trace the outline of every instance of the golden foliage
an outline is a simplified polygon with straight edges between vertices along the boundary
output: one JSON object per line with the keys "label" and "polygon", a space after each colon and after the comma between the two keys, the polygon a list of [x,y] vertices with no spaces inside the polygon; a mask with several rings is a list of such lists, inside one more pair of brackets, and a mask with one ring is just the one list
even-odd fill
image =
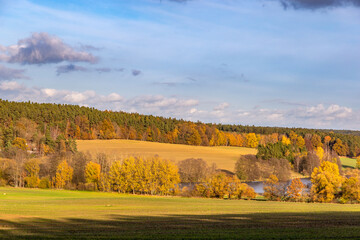
{"label": "golden foliage", "polygon": [[334,199],[335,195],[339,190],[340,187],[343,180],[342,176],[340,176],[339,171],[337,164],[326,161],[324,161],[319,168],[315,168],[311,176],[312,187],[311,189],[312,197],[314,201],[323,202],[330,202]]}
{"label": "golden foliage", "polygon": [[360,181],[359,177],[349,177],[351,178],[346,179],[343,184],[341,188],[342,195],[341,200],[341,201],[345,203],[349,201],[352,202],[360,202]]}
{"label": "golden foliage", "polygon": [[27,144],[26,140],[22,138],[18,137],[17,137],[13,140],[12,144],[14,144],[12,145],[22,150],[27,150],[28,147]]}
{"label": "golden foliage", "polygon": [[324,156],[324,149],[323,148],[319,146],[320,147],[316,147],[315,151],[317,156],[318,156],[319,160],[322,161]]}
{"label": "golden foliage", "polygon": [[250,187],[246,184],[241,182],[236,176],[231,176],[233,177],[228,176],[224,173],[219,173],[214,175],[204,183],[200,184],[197,184],[195,190],[197,195],[204,197],[237,199],[245,198],[248,199],[256,198],[256,194],[253,188]]}
{"label": "golden foliage", "polygon": [[285,145],[290,145],[291,144],[291,140],[285,136],[283,136],[281,142]]}
{"label": "golden foliage", "polygon": [[265,182],[264,192],[264,196],[266,199],[273,200],[280,200],[280,197],[278,185],[279,181],[278,179],[275,175],[271,174],[267,180]]}
{"label": "golden foliage", "polygon": [[85,177],[87,182],[89,183],[93,183],[94,185],[94,189],[98,188],[98,184],[100,179],[100,171],[101,167],[100,164],[90,161],[86,166],[85,169]]}
{"label": "golden foliage", "polygon": [[56,188],[63,188],[72,180],[73,174],[73,170],[68,164],[66,160],[63,160],[58,166],[57,168],[55,180],[55,184]]}
{"label": "golden foliage", "polygon": [[254,148],[256,148],[258,146],[260,138],[260,136],[258,136],[254,133],[248,133],[246,136],[247,147]]}
{"label": "golden foliage", "polygon": [[109,180],[112,185],[114,185],[114,189],[120,192],[124,192],[148,194],[169,195],[174,191],[176,186],[180,181],[180,179],[176,165],[167,160],[164,160],[158,157],[148,158],[136,157],[128,157],[121,162],[119,161],[115,161],[110,168],[109,176]]}
{"label": "golden foliage", "polygon": [[301,199],[302,197],[302,193],[305,186],[301,181],[299,178],[294,178],[291,183],[287,188],[287,193],[290,199],[296,201]]}
{"label": "golden foliage", "polygon": [[40,170],[39,161],[38,159],[29,159],[24,165],[24,167],[27,173],[27,177],[25,177],[26,186],[32,188],[38,187],[40,180],[38,175]]}

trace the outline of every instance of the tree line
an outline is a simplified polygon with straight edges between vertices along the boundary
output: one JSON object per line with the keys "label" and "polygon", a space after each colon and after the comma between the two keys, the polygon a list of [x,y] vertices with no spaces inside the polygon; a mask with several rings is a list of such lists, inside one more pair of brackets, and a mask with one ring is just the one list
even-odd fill
{"label": "tree line", "polygon": [[356,131],[337,131],[294,128],[262,127],[235,125],[207,124],[199,122],[195,122],[135,113],[101,111],[94,108],[82,107],[76,105],[35,103],[29,102],[15,102],[0,100],[0,143],[2,151],[5,152],[18,141],[25,140],[29,151],[43,155],[50,154],[58,150],[57,148],[66,148],[72,151],[76,151],[76,144],[71,140],[78,139],[126,139],[181,144],[209,146],[231,146],[255,148],[259,145],[275,144],[283,140],[284,136],[290,139],[292,132],[298,136],[298,145],[301,145],[304,139],[306,145],[315,136],[323,143],[327,143],[330,150],[334,150],[339,155],[346,155],[352,157],[360,155],[360,138]]}
{"label": "tree line", "polygon": [[243,198],[254,198],[256,195],[253,189],[244,184],[235,176],[230,177],[218,172],[215,165],[209,167],[205,161],[201,159],[188,159],[181,161],[177,164],[157,156],[151,157],[131,156],[120,160],[115,158],[112,159],[107,155],[103,153],[97,154],[95,158],[88,153],[76,152],[57,152],[42,158],[32,158],[26,151],[19,149],[16,158],[12,159],[0,159],[0,186],[4,186],[8,185],[16,187],[65,189],[76,190],[90,190],[97,191],[155,195],[180,195],[185,196],[189,195],[189,191],[186,187],[180,190],[180,182],[197,184],[195,189],[190,196],[213,197],[222,198],[226,195],[230,198],[238,199]]}
{"label": "tree line", "polygon": [[293,179],[290,184],[280,181],[275,175],[271,174],[265,182],[264,193],[264,197],[270,200],[281,201],[329,202],[348,203],[360,203],[360,171],[356,169],[351,170],[344,176],[341,175],[337,164],[329,161],[323,161],[319,167],[315,167],[311,175],[311,181],[312,185],[309,191],[299,178]]}

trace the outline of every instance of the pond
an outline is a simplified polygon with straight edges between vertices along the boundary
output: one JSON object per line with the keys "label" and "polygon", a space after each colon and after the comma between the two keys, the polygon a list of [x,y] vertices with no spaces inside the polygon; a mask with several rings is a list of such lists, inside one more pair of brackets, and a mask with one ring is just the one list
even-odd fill
{"label": "pond", "polygon": [[[251,182],[244,182],[248,185],[253,188],[256,193],[259,194],[263,194],[264,192],[264,181],[253,181]],[[309,189],[311,188],[311,182],[310,178],[300,178],[301,182]],[[290,180],[286,182],[283,182],[285,185],[286,186],[290,185],[292,180]]]}

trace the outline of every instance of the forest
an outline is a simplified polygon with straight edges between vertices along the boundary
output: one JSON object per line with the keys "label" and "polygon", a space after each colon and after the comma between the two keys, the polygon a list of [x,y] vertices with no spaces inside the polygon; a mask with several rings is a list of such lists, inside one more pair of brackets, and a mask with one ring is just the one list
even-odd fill
{"label": "forest", "polygon": [[275,144],[282,141],[284,137],[290,138],[297,136],[297,140],[291,139],[292,142],[297,141],[300,148],[306,145],[308,149],[314,137],[339,155],[353,157],[360,155],[360,137],[357,131],[322,130],[314,129],[245,126],[239,125],[227,125],[186,121],[185,120],[133,113],[105,111],[101,111],[94,108],[82,107],[76,105],[20,102],[0,100],[0,130],[1,148],[3,152],[15,144],[25,144],[28,150],[37,154],[44,155],[51,153],[62,147],[72,151],[76,151],[76,145],[73,140],[81,139],[85,140],[92,139],[125,139],[169,143],[208,146],[232,146],[256,148],[260,145]]}
{"label": "forest", "polygon": [[[254,190],[243,182],[248,181],[261,180],[265,181],[265,198],[272,200],[284,200],[329,202],[336,199],[343,202],[360,202],[360,179],[358,170],[343,173],[339,155],[359,156],[359,136],[331,131],[306,129],[270,128],[243,126],[217,125],[121,112],[101,111],[91,108],[67,105],[24,103],[0,101],[1,133],[0,186],[30,187],[106,191],[113,191],[136,194],[196,196],[222,198],[256,198]],[[206,146],[232,146],[257,148],[257,155],[244,155],[239,157],[234,169],[234,174],[222,171],[215,166],[209,166],[201,159],[186,159],[176,164],[156,156],[149,158],[134,156],[118,159],[112,159],[104,153],[92,157],[89,153],[77,152],[76,139],[126,139]],[[296,172],[306,176],[311,176],[312,186],[311,193],[304,191],[305,187],[299,179],[292,181],[291,185],[283,185],[290,179],[291,172]],[[197,184],[192,188],[179,188],[179,183],[188,183]]]}

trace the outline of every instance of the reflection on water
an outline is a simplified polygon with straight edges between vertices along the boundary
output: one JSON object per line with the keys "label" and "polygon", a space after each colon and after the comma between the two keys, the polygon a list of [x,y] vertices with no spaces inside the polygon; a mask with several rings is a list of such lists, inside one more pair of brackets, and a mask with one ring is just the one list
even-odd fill
{"label": "reflection on water", "polygon": [[[250,182],[245,182],[248,186],[252,187],[257,194],[263,194],[264,192],[264,181],[254,181]],[[186,187],[190,190],[192,190],[195,188],[196,184],[200,184],[198,183],[181,183],[177,186],[182,190],[185,186]],[[309,189],[311,188],[311,182],[310,178],[300,178],[301,182]],[[286,187],[291,184],[291,181],[293,180],[288,180],[290,181],[284,182]]]}
{"label": "reflection on water", "polygon": [[[253,181],[251,182],[244,182],[248,185],[253,188],[255,192],[259,194],[263,194],[264,192],[264,181]],[[310,189],[311,187],[311,182],[310,178],[300,178],[301,181],[306,187]],[[288,180],[290,181],[285,182],[286,186],[290,185],[292,180]]]}

